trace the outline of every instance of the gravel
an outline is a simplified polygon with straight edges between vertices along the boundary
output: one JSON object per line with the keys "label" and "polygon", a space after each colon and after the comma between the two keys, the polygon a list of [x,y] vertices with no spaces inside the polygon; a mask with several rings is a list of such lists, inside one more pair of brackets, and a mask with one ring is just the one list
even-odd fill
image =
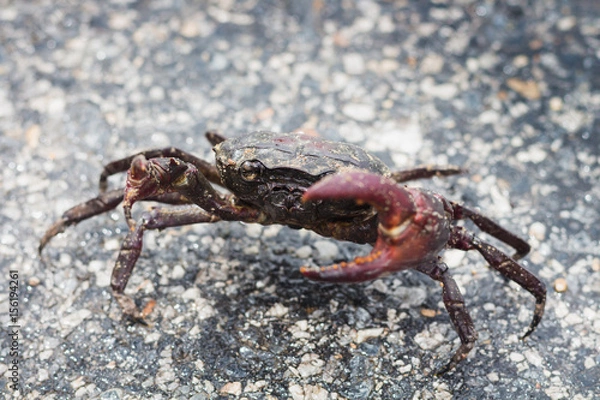
{"label": "gravel", "polygon": [[[439,1],[286,1],[168,2],[31,0],[24,2],[0,1],[0,151],[2,160],[0,226],[0,299],[3,330],[0,351],[0,397],[35,399],[144,399],[191,398],[301,399],[492,398],[589,399],[600,398],[600,242],[600,7],[594,0],[533,2],[525,8],[514,2]],[[449,253],[447,258],[474,320],[480,338],[470,356],[455,370],[441,377],[433,374],[459,345],[435,283],[411,270],[359,285],[316,284],[302,279],[299,266],[341,261],[367,252],[369,247],[325,240],[305,230],[226,223],[147,232],[145,247],[126,290],[141,304],[157,300],[147,327],[126,322],[110,292],[110,272],[127,225],[119,209],[84,222],[51,240],[41,261],[36,250],[44,231],[68,208],[95,196],[101,165],[143,149],[174,145],[212,161],[212,152],[202,133],[209,128],[233,137],[258,129],[277,131],[299,130],[364,146],[397,170],[421,164],[460,165],[469,171],[462,176],[413,182],[475,207],[530,242],[533,250],[521,263],[547,283],[548,297],[545,319],[529,339],[520,341],[534,309],[532,296],[489,269],[478,255]],[[12,321],[7,308],[13,280],[19,279],[19,315]],[[18,392],[11,389],[15,360],[18,365]],[[110,179],[111,188],[122,185],[122,176]]]}

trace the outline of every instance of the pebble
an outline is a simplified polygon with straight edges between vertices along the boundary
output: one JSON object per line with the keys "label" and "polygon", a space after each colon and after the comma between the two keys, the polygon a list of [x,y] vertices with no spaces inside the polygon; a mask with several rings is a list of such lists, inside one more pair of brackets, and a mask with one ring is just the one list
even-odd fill
{"label": "pebble", "polygon": [[28,285],[34,287],[38,286],[41,282],[40,278],[39,278],[36,276],[32,276],[28,281]]}
{"label": "pebble", "polygon": [[575,16],[571,15],[562,18],[558,20],[557,24],[557,28],[562,31],[566,31],[570,30],[577,25],[577,20]]}
{"label": "pebble", "polygon": [[267,316],[279,318],[283,317],[287,315],[289,311],[289,308],[284,306],[280,303],[276,303],[264,314]]}
{"label": "pebble", "polygon": [[519,161],[524,163],[527,162],[531,162],[537,164],[545,160],[547,156],[547,152],[539,145],[533,145],[528,148],[524,150],[519,152],[516,156]]}
{"label": "pebble", "polygon": [[230,382],[223,385],[219,391],[219,393],[223,395],[227,395],[240,396],[242,393],[242,383],[238,381],[234,382]]}
{"label": "pebble", "polygon": [[429,54],[421,61],[420,68],[421,73],[434,75],[439,74],[442,70],[445,62],[442,56],[438,54]]}
{"label": "pebble", "polygon": [[522,354],[515,352],[511,352],[513,353],[510,353],[509,357],[513,362],[517,363],[521,362],[525,360],[525,358]]}
{"label": "pebble", "polygon": [[584,366],[586,369],[590,369],[596,366],[597,365],[596,362],[593,357],[589,356],[591,357],[586,357],[586,359],[584,361]]}
{"label": "pebble", "polygon": [[79,325],[86,319],[92,315],[91,311],[87,309],[81,309],[63,317],[60,321],[62,327],[66,334]]}
{"label": "pebble", "polygon": [[247,224],[245,227],[246,234],[248,237],[255,238],[255,239],[260,237],[262,233],[263,229],[263,225],[257,224],[251,223],[253,224]]}
{"label": "pebble", "polygon": [[174,280],[178,280],[183,278],[185,276],[186,270],[179,264],[177,264],[172,267],[170,275],[170,279]]}
{"label": "pebble", "polygon": [[364,103],[349,103],[342,106],[342,111],[344,115],[357,121],[364,122],[369,122],[374,120],[376,116],[376,113],[373,105]]}
{"label": "pebble", "polygon": [[543,357],[539,354],[537,350],[531,349],[529,349],[524,351],[524,355],[530,365],[539,367],[539,366],[543,365],[544,361]]}
{"label": "pebble", "polygon": [[384,330],[383,328],[371,328],[367,329],[363,329],[356,331],[356,332],[353,336],[353,341],[358,344],[372,338],[379,337],[383,334]]}
{"label": "pebble", "polygon": [[498,382],[500,378],[499,377],[498,373],[494,372],[491,372],[487,374],[488,381],[489,379],[491,383],[492,382]]}
{"label": "pebble", "polygon": [[540,241],[544,240],[546,236],[546,228],[544,224],[538,221],[532,223],[529,228],[529,235]]}
{"label": "pebble", "polygon": [[311,376],[319,374],[322,370],[325,363],[322,359],[320,359],[318,354],[314,353],[308,353],[303,355],[301,359],[301,363],[298,365],[297,369],[301,376],[305,378]]}
{"label": "pebble", "polygon": [[556,96],[552,97],[551,97],[549,101],[549,108],[553,111],[561,111],[563,107],[563,102],[561,98]]}
{"label": "pebble", "polygon": [[305,245],[300,247],[295,250],[295,256],[300,259],[305,259],[309,258],[312,254],[312,250],[311,246],[307,245]]}
{"label": "pebble", "polygon": [[513,60],[513,65],[517,68],[522,68],[527,66],[528,64],[529,66],[529,58],[525,55],[517,55]]}
{"label": "pebble", "polygon": [[345,72],[351,75],[360,75],[365,72],[366,68],[363,56],[357,53],[349,53],[344,55],[342,59]]}
{"label": "pebble", "polygon": [[458,88],[455,84],[451,83],[444,83],[436,84],[434,79],[431,77],[425,77],[421,82],[420,88],[422,92],[433,97],[444,100],[449,100],[455,97],[458,93]]}
{"label": "pebble", "polygon": [[40,382],[47,380],[49,377],[49,373],[47,369],[42,368],[38,370],[38,372],[37,377]]}
{"label": "pebble", "polygon": [[325,260],[330,261],[337,257],[339,252],[338,246],[334,242],[327,240],[318,240],[313,244],[316,249],[318,254],[318,258],[321,260]]}
{"label": "pebble", "polygon": [[567,281],[565,278],[557,278],[554,282],[553,286],[555,291],[558,293],[562,293],[566,292],[568,288]]}
{"label": "pebble", "polygon": [[436,326],[432,324],[429,328],[427,328],[416,335],[415,334],[414,341],[419,347],[424,350],[432,350],[438,347],[446,341],[446,337],[439,331],[436,331]]}
{"label": "pebble", "polygon": [[508,87],[518,93],[522,96],[529,100],[538,100],[541,96],[541,92],[539,86],[537,82],[532,80],[525,81],[518,78],[509,78],[506,82]]}

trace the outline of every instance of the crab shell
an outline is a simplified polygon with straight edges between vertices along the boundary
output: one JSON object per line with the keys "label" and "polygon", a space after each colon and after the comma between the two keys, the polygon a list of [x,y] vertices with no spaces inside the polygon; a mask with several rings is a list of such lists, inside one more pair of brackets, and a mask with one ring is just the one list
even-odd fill
{"label": "crab shell", "polygon": [[223,166],[239,168],[244,161],[253,160],[258,160],[269,170],[283,169],[292,170],[317,178],[336,172],[349,169],[358,169],[386,176],[390,176],[390,170],[381,160],[355,145],[325,140],[317,137],[301,133],[276,133],[265,131],[256,131],[240,137],[229,139],[219,144],[214,147],[217,164]]}
{"label": "crab shell", "polygon": [[307,203],[302,200],[303,195],[309,187],[324,177],[335,173],[353,170],[360,170],[383,176],[389,176],[390,172],[387,166],[379,159],[354,145],[329,141],[304,134],[286,133],[280,134],[264,131],[260,131],[236,138],[223,141],[214,147],[217,168],[223,185],[239,199],[264,211],[274,223],[279,223],[294,227],[302,227],[319,231],[323,230],[317,226],[327,222],[358,220],[365,220],[373,217],[375,213],[374,209],[368,205],[358,204],[353,200],[329,200]]}

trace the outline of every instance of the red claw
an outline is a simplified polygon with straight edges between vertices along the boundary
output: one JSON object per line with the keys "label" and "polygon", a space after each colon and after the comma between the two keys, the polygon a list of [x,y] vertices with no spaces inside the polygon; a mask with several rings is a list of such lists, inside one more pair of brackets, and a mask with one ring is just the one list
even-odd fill
{"label": "red claw", "polygon": [[135,202],[172,191],[171,184],[183,174],[188,169],[188,165],[175,158],[155,158],[148,160],[142,155],[138,155],[132,160],[130,168],[127,173],[127,178],[123,203],[124,213],[129,226],[132,231],[135,227],[135,223],[131,213],[131,208]]}
{"label": "red claw", "polygon": [[443,203],[438,197],[429,195],[422,191],[403,187],[392,180],[375,174],[357,171],[353,171],[330,176],[313,185],[305,192],[303,199],[307,201],[316,200],[354,199],[358,202],[367,202],[377,209],[379,223],[377,240],[371,253],[364,257],[358,257],[351,262],[344,262],[324,267],[301,267],[301,273],[310,279],[324,281],[352,283],[370,280],[397,271],[408,269],[435,259],[448,240],[450,232],[448,219],[445,212]]}

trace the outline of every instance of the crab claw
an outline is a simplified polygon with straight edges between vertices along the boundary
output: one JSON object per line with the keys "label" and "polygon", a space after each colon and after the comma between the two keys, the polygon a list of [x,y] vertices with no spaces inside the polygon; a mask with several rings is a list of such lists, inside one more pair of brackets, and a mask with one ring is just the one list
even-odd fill
{"label": "crab claw", "polygon": [[370,280],[397,271],[413,268],[428,261],[436,259],[439,252],[447,243],[449,236],[449,220],[445,214],[443,200],[419,190],[414,190],[398,185],[395,181],[379,175],[358,171],[353,171],[330,176],[316,183],[307,190],[302,198],[306,201],[323,200],[354,199],[359,203],[369,203],[377,210],[379,222],[378,237],[371,253],[364,257],[358,257],[352,261],[321,267],[301,267],[301,273],[310,279],[323,281],[352,283]]}
{"label": "crab claw", "polygon": [[142,155],[138,155],[132,160],[131,165],[127,173],[127,178],[123,203],[124,213],[129,227],[133,230],[135,226],[135,222],[132,217],[131,208],[135,202],[171,191],[171,184],[179,178],[188,169],[188,165],[182,161],[175,158],[153,158],[148,160]]}

